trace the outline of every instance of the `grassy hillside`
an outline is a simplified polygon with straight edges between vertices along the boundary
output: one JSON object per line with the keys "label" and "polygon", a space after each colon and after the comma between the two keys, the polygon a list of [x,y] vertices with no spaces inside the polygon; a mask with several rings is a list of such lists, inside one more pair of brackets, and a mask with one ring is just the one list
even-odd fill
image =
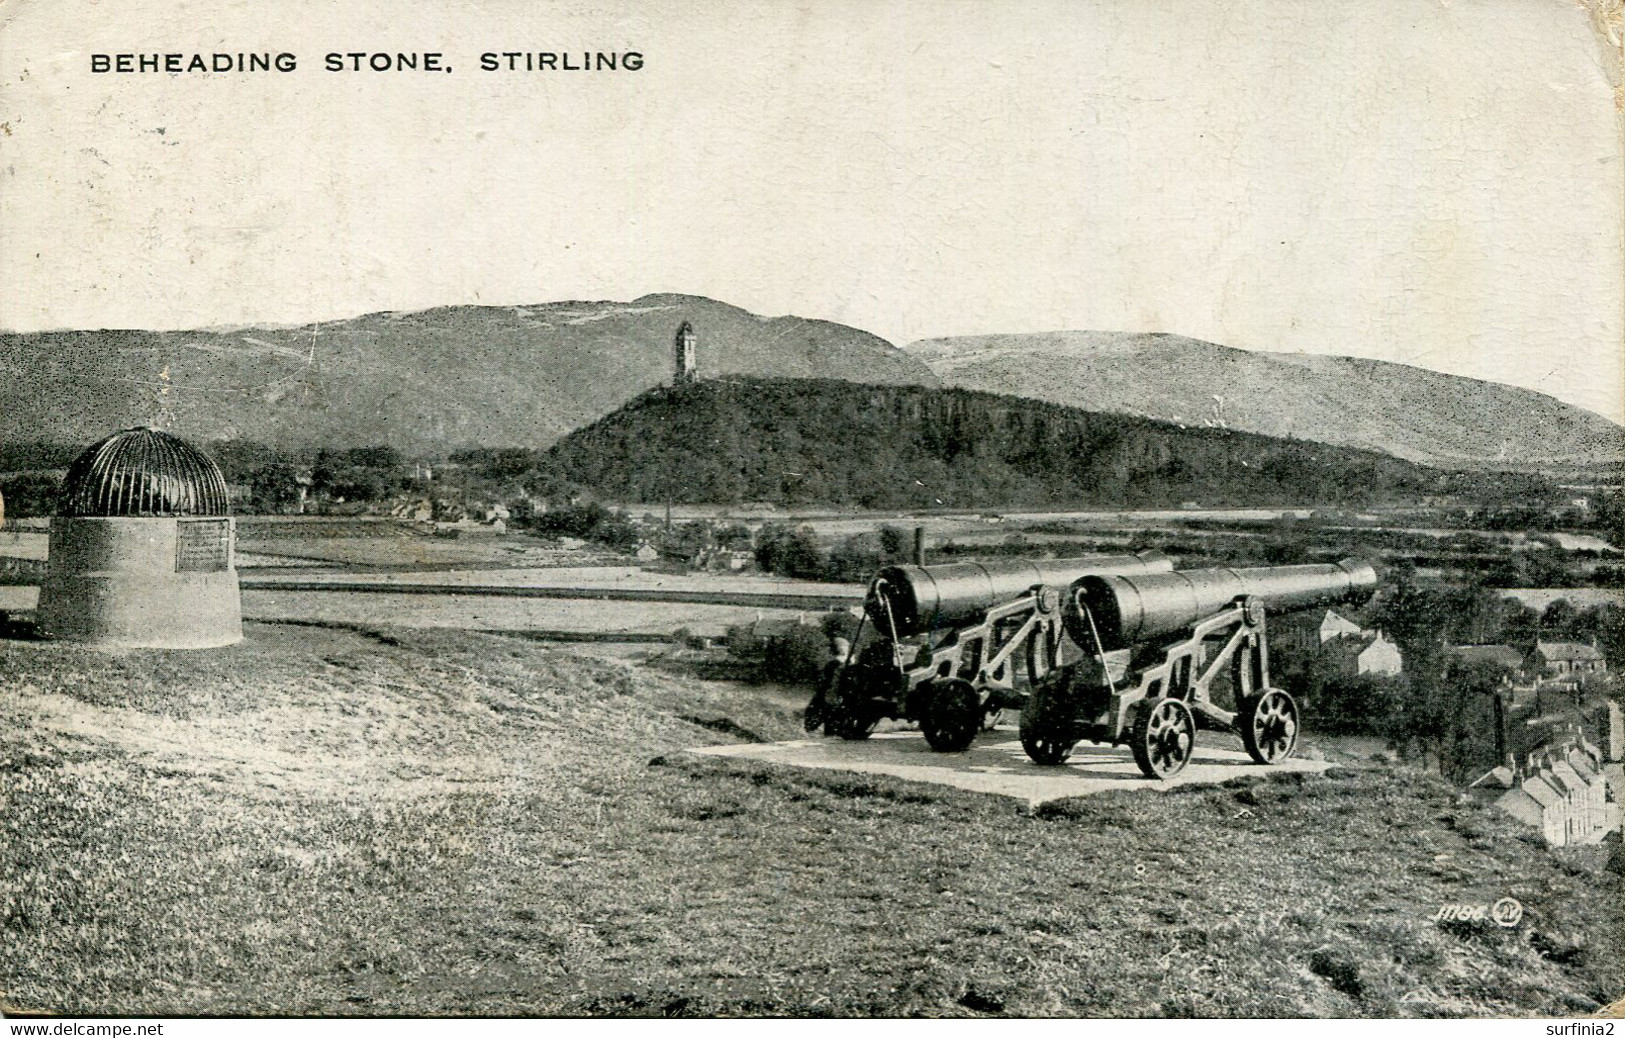
{"label": "grassy hillside", "polygon": [[1529,390],[1380,361],[1343,357],[1246,351],[1174,335],[1084,331],[1018,335],[968,336],[915,342],[906,351],[929,365],[948,385],[1018,394],[1093,410],[1138,414],[1195,424],[1222,423],[1229,428],[1377,450],[1429,464],[1497,468],[1537,465],[1548,468],[1617,463],[1625,451],[1625,430],[1600,416]]}
{"label": "grassy hillside", "polygon": [[1528,498],[1544,491],[1540,479],[1461,479],[1372,452],[1077,409],[973,391],[860,385],[824,380],[725,379],[650,391],[615,413],[567,437],[543,456],[548,470],[613,500],[680,502],[801,501],[881,507],[1001,507],[1015,505],[1120,505],[1357,503],[1450,490]]}
{"label": "grassy hillside", "polygon": [[226,331],[94,331],[0,335],[0,439],[89,443],[117,428],[152,422],[167,411],[177,434],[203,440],[244,439],[279,447],[384,444],[412,450],[474,444],[545,446],[564,433],[605,414],[650,386],[671,380],[674,332],[685,319],[696,328],[701,372],[856,378],[866,381],[936,383],[928,369],[880,338],[843,325],[794,317],[765,318],[700,296],[649,295],[630,302],[565,302],[509,307],[457,306],[410,313],[383,313],[295,328],[251,328]]}
{"label": "grassy hillside", "polygon": [[[212,653],[104,653],[0,641],[8,723],[0,727],[0,985],[7,1015],[30,1009],[77,1015],[293,1014],[1386,1016],[1581,1015],[1619,996],[1623,934],[1617,875],[1598,871],[1595,855],[1550,851],[1524,829],[1434,781],[1382,767],[1171,792],[1108,794],[1025,812],[1008,800],[893,780],[685,756],[682,747],[800,735],[793,702],[745,686],[694,682],[644,667],[581,660],[526,641],[445,631],[356,631],[250,624],[246,644]],[[1518,928],[1434,922],[1443,903],[1488,903],[1506,895],[1526,906]]]}

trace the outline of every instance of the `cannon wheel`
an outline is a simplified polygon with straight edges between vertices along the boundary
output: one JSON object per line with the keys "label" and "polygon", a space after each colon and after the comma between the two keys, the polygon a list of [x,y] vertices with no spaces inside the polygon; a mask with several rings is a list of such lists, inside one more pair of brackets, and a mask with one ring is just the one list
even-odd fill
{"label": "cannon wheel", "polygon": [[1247,698],[1240,703],[1236,723],[1248,754],[1259,764],[1272,765],[1280,763],[1292,755],[1298,734],[1298,711],[1293,697],[1284,690],[1269,688],[1260,696]]}
{"label": "cannon wheel", "polygon": [[854,711],[842,706],[832,711],[825,722],[825,731],[847,741],[860,741],[869,738],[880,720],[879,716],[867,711]]}
{"label": "cannon wheel", "polygon": [[933,749],[942,752],[956,752],[965,750],[970,746],[981,726],[984,711],[980,697],[970,683],[961,679],[937,682],[932,696],[926,705],[921,723],[922,732]]}
{"label": "cannon wheel", "polygon": [[1065,739],[1056,734],[1053,719],[1053,692],[1045,685],[1041,685],[1032,691],[1020,714],[1020,738],[1023,748],[1031,760],[1040,765],[1058,765],[1067,761],[1077,741]]}
{"label": "cannon wheel", "polygon": [[1188,707],[1180,700],[1165,697],[1153,700],[1144,700],[1139,704],[1131,734],[1131,747],[1136,763],[1145,775],[1152,778],[1165,779],[1178,774],[1188,763],[1193,752],[1196,732],[1194,717]]}

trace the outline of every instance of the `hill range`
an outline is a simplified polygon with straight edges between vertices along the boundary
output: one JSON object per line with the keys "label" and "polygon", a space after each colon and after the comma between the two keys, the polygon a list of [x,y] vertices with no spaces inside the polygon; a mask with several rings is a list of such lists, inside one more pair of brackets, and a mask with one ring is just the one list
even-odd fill
{"label": "hill range", "polygon": [[872,383],[937,383],[929,369],[883,339],[843,325],[794,317],[765,318],[703,297],[652,294],[624,302],[564,302],[512,307],[455,306],[410,313],[382,313],[291,328],[254,328],[188,332],[100,331],[0,334],[0,440],[90,442],[117,428],[152,423],[166,410],[171,431],[201,440],[246,439],[277,447],[388,445],[412,451],[480,444],[543,447],[671,377],[674,334],[685,319],[698,330],[700,374],[707,377],[740,373],[786,377],[859,377]]}
{"label": "hill range", "polygon": [[1254,352],[1174,335],[1087,331],[940,338],[911,343],[905,351],[927,364],[948,385],[1024,396],[1096,411],[1117,411],[1188,424],[1227,428],[1375,450],[1425,464],[1478,468],[1562,468],[1618,464],[1625,455],[1625,430],[1601,416],[1533,391],[1389,362],[1338,356]]}
{"label": "hill range", "polygon": [[924,340],[903,349],[855,327],[792,316],[767,318],[705,297],[662,293],[624,302],[562,302],[506,307],[454,306],[415,312],[389,312],[300,326],[179,331],[120,330],[0,334],[0,441],[90,442],[117,428],[162,421],[175,432],[200,440],[245,439],[280,448],[389,444],[405,451],[433,453],[468,445],[545,447],[670,379],[674,332],[686,320],[697,330],[700,376],[837,379],[873,385],[950,385],[1039,399],[1080,408],[1383,451],[1408,460],[1451,467],[1555,469],[1617,464],[1625,454],[1625,431],[1602,417],[1531,391],[1384,362],[1337,357],[1258,353],[1170,335],[1076,332]]}

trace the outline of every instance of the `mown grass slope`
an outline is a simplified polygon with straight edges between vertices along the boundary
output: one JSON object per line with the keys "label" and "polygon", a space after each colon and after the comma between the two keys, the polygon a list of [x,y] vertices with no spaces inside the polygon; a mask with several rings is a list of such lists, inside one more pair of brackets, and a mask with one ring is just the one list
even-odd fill
{"label": "mown grass slope", "polygon": [[[0,982],[7,1012],[190,1014],[1482,1015],[1583,1013],[1620,995],[1622,906],[1617,881],[1592,855],[1557,852],[1439,783],[1385,767],[1159,794],[1110,794],[1026,811],[1010,801],[899,781],[683,755],[683,746],[800,734],[793,705],[742,686],[693,682],[647,667],[580,659],[526,641],[452,632],[368,632],[251,624],[249,642],[224,652],[103,655],[48,645],[1,642]],[[1441,903],[1484,903],[1514,895],[1527,909],[1519,928],[1432,921]]]}

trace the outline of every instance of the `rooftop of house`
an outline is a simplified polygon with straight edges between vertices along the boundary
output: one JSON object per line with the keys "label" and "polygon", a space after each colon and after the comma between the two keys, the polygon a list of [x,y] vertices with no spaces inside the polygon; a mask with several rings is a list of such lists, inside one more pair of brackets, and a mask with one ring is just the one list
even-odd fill
{"label": "rooftop of house", "polygon": [[1469,788],[1491,788],[1508,789],[1513,787],[1516,782],[1516,776],[1512,768],[1502,765],[1491,769],[1469,784]]}
{"label": "rooftop of house", "polygon": [[1521,789],[1543,806],[1549,806],[1562,802],[1564,798],[1563,794],[1544,777],[1537,775],[1525,777],[1520,785]]}
{"label": "rooftop of house", "polygon": [[1603,655],[1595,646],[1577,642],[1537,642],[1536,652],[1544,661],[1553,662],[1598,661],[1603,659]]}

